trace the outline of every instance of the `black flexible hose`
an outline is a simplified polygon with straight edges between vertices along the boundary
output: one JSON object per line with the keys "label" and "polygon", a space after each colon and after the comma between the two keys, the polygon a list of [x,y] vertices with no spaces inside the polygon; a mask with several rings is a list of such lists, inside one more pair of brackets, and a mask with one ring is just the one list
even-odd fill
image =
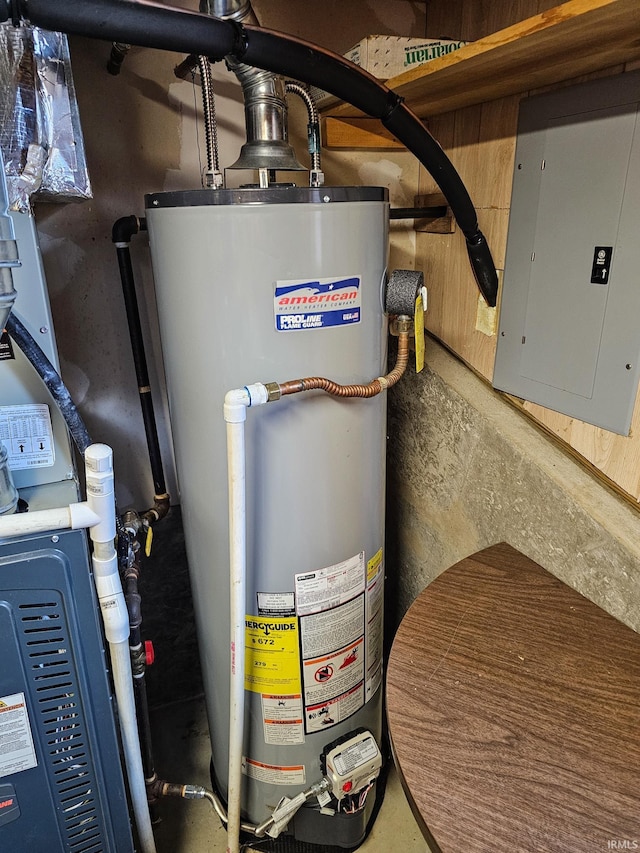
{"label": "black flexible hose", "polygon": [[53,365],[28,330],[18,318],[13,311],[6,320],[6,330],[30,362],[43,381],[52,396],[64,419],[71,435],[80,453],[84,456],[85,451],[93,442],[70,394],[63,381]]}
{"label": "black flexible hose", "polygon": [[145,220],[132,216],[118,219],[113,225],[112,236],[116,249],[131,345],[137,382],[155,495],[159,497],[166,495],[166,483],[158,435],[139,311],[129,245],[132,236],[140,230],[146,230]]}
{"label": "black flexible hose", "polygon": [[401,98],[365,71],[337,54],[288,35],[142,0],[13,0],[9,3],[0,4],[0,20],[7,20],[17,7],[22,15],[36,25],[49,29],[95,38],[206,56],[217,61],[229,55],[249,65],[320,87],[381,121],[420,161],[436,180],[466,238],[470,262],[479,287],[489,305],[494,306],[497,300],[498,280],[490,249],[478,226],[475,210],[464,184],[447,156],[414,113],[403,103]]}
{"label": "black flexible hose", "polygon": [[[234,52],[237,35],[235,26],[207,15],[142,0],[55,0],[3,0],[0,4],[0,21],[15,17],[4,5],[17,7],[21,16],[32,24],[50,30],[139,46],[207,56],[219,60]],[[193,46],[185,48],[186,43]]]}

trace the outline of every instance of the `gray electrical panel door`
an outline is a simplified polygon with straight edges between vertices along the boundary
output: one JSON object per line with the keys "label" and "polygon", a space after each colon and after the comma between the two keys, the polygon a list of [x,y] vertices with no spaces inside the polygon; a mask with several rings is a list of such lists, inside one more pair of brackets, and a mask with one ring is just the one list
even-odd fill
{"label": "gray electrical panel door", "polygon": [[612,431],[628,434],[640,375],[640,107],[640,72],[636,72],[581,84],[525,100],[521,104],[497,353],[493,383],[496,388]]}

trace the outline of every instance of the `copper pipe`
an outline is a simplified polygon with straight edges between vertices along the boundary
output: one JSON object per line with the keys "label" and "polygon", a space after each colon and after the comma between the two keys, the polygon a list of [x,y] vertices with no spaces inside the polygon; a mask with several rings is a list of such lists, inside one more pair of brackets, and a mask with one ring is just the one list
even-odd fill
{"label": "copper pipe", "polygon": [[283,396],[316,389],[337,397],[350,397],[369,398],[377,395],[397,382],[405,372],[408,363],[409,353],[409,332],[401,332],[398,341],[398,350],[396,363],[392,371],[385,376],[378,378],[367,384],[340,385],[332,380],[321,377],[311,377],[288,381],[279,385],[281,395]]}

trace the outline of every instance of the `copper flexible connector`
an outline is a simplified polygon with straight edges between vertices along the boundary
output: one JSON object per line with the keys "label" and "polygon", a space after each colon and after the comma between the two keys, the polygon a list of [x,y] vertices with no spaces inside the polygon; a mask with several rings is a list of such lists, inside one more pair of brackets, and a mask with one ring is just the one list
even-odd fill
{"label": "copper flexible connector", "polygon": [[368,398],[373,397],[395,384],[403,375],[407,367],[409,356],[409,336],[408,332],[401,332],[398,338],[398,349],[396,363],[392,371],[385,376],[378,378],[367,384],[340,385],[332,380],[321,377],[311,377],[290,381],[280,384],[281,396],[317,389],[337,397],[351,397]]}

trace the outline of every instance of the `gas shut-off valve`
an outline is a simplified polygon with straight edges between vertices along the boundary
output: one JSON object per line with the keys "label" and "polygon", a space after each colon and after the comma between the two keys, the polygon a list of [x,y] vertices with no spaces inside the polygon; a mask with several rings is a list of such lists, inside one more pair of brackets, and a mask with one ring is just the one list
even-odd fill
{"label": "gas shut-off valve", "polygon": [[376,740],[369,731],[362,729],[341,738],[326,747],[321,756],[321,762],[325,776],[331,786],[331,792],[337,801],[339,810],[347,813],[357,811],[363,806],[367,794],[379,774],[382,764],[382,756]]}
{"label": "gas shut-off valve", "polygon": [[323,814],[333,815],[340,811],[344,814],[354,814],[364,808],[367,796],[379,774],[382,764],[382,756],[375,738],[367,729],[357,729],[327,745],[320,756],[323,778],[293,798],[283,797],[269,818],[262,824],[254,829],[254,833],[258,838],[268,835],[275,839],[285,830],[293,817],[308,800],[316,798]]}

